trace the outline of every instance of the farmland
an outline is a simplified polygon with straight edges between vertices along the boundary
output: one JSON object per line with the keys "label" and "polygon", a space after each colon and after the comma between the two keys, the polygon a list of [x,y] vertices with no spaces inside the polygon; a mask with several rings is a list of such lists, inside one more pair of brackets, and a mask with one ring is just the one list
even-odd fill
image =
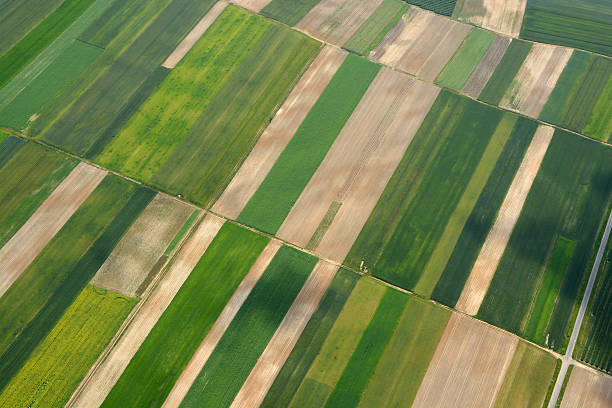
{"label": "farmland", "polygon": [[529,0],[509,0],[499,3],[489,0],[458,0],[455,8],[453,14],[458,20],[467,22],[501,33],[517,37],[520,31],[526,6]]}
{"label": "farmland", "polygon": [[445,16],[451,16],[455,7],[457,0],[409,0],[408,3],[409,3]]}
{"label": "farmland", "polygon": [[560,406],[562,408],[576,407],[581,408],[591,407],[596,408],[604,408],[609,406],[612,401],[612,381],[610,377],[588,371],[587,369],[575,367],[572,371],[562,400]]}

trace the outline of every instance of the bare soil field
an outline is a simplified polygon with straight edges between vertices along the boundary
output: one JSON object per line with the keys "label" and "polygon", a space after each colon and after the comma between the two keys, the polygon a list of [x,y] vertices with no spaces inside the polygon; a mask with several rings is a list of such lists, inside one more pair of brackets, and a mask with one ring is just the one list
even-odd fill
{"label": "bare soil field", "polygon": [[288,311],[283,320],[236,396],[231,406],[233,408],[259,407],[264,398],[288,357],[313,313],[316,309],[323,295],[329,286],[336,272],[338,267],[324,261],[319,261],[312,272]]}
{"label": "bare soil field", "polygon": [[100,406],[127,366],[153,327],[159,319],[212,241],[225,221],[212,215],[207,215],[187,241],[153,291],[140,307],[136,307],[133,317],[129,326],[108,352],[103,354],[92,367],[71,398],[66,406],[87,407]]}
{"label": "bare soil field", "polygon": [[478,97],[486,85],[502,58],[511,41],[510,37],[500,36],[496,36],[480,63],[472,74],[462,90],[462,92],[474,98]]}
{"label": "bare soil field", "polygon": [[226,7],[228,3],[222,0],[215,3],[215,4],[193,29],[183,40],[164,62],[162,66],[170,69],[176,66],[206,31]]}
{"label": "bare soil field", "polygon": [[285,148],[302,122],[346,57],[347,53],[332,46],[325,46],[299,81],[283,104],[270,124],[263,133],[251,152],[221,196],[213,206],[211,210],[235,220],[267,175],[281,153]]}
{"label": "bare soil field", "polygon": [[342,45],[350,39],[359,28],[374,12],[382,2],[382,0],[321,0],[296,26],[296,28],[324,41],[337,45]]}
{"label": "bare soil field", "polygon": [[508,109],[517,111],[533,118],[537,118],[547,101],[572,54],[572,49],[550,45],[535,43],[511,85],[500,102],[500,106]]}
{"label": "bare soil field", "polygon": [[478,311],[488,289],[522,209],[524,203],[530,190],[554,133],[554,128],[547,126],[540,126],[536,132],[499,210],[497,218],[486,239],[456,305],[456,309],[468,314],[475,315]]}
{"label": "bare soil field", "polygon": [[[342,262],[362,228],[416,132],[439,92],[439,88],[387,68],[382,68],[342,130],[321,164],[294,205],[278,232],[278,237],[305,247],[316,233],[324,234],[312,248],[316,253],[336,261]],[[341,203],[326,232],[318,230],[329,209],[335,203]]]}
{"label": "bare soil field", "polygon": [[418,10],[414,16],[410,9],[387,34],[371,53],[370,57],[380,62],[409,73],[423,79],[433,81],[448,62],[469,32],[471,27],[427,11]]}
{"label": "bare soil field", "polygon": [[570,378],[561,403],[561,408],[607,408],[612,407],[612,377],[583,368],[575,366],[572,371]]}
{"label": "bare soil field", "polygon": [[251,11],[255,13],[259,13],[262,9],[269,4],[271,0],[231,0],[232,3]]}
{"label": "bare soil field", "polygon": [[492,407],[518,343],[517,338],[487,325],[479,321],[454,312],[450,319],[417,393],[413,406],[415,408],[446,407]]}
{"label": "bare soil field", "polygon": [[68,220],[94,190],[106,175],[106,171],[81,162],[74,169],[49,196],[6,244],[0,250],[0,297],[4,294]]}
{"label": "bare soil field", "polygon": [[519,35],[524,15],[527,0],[460,0],[454,13],[455,16],[461,21],[469,22],[478,26],[484,27],[494,31],[516,37]]}
{"label": "bare soil field", "polygon": [[276,240],[271,240],[266,247],[261,253],[228,302],[210,330],[175,383],[170,393],[163,404],[163,408],[177,407],[179,406],[215,348],[240,308],[257,282],[258,281],[281,246],[281,242]]}
{"label": "bare soil field", "polygon": [[129,296],[135,297],[140,295],[139,290],[142,284],[147,278],[171,241],[194,210],[194,208],[169,196],[158,194],[145,209],[126,233],[94,277],[91,283],[101,287],[122,293]]}

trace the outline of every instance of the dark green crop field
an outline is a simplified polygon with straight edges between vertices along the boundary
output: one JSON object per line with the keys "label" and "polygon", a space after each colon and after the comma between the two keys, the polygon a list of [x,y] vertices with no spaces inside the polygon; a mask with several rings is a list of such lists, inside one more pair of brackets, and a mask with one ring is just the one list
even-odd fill
{"label": "dark green crop field", "polygon": [[410,4],[413,4],[427,10],[430,10],[436,13],[446,16],[451,16],[454,10],[455,6],[457,0],[403,0]]}

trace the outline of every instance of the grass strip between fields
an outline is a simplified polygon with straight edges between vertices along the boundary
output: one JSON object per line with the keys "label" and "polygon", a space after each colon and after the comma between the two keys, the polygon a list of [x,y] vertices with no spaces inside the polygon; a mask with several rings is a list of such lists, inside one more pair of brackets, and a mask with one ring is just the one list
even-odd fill
{"label": "grass strip between fields", "polygon": [[267,243],[267,238],[230,223],[225,223],[207,250],[145,340],[103,403],[103,407],[121,407],[161,406],[181,373],[244,277]]}
{"label": "grass strip between fields", "polygon": [[272,234],[276,232],[319,165],[370,84],[378,72],[380,66],[362,58],[349,54],[304,120],[258,189],[249,201],[239,216],[238,221]]}
{"label": "grass strip between fields", "polygon": [[0,407],[40,407],[63,406],[95,360],[105,347],[138,300],[88,284],[79,295],[50,332],[36,349],[24,366],[0,394]]}
{"label": "grass strip between fields", "polygon": [[182,402],[181,407],[199,407],[204,406],[225,407],[229,406],[277,328],[317,262],[316,258],[292,248],[283,246],[278,251],[236,315]]}

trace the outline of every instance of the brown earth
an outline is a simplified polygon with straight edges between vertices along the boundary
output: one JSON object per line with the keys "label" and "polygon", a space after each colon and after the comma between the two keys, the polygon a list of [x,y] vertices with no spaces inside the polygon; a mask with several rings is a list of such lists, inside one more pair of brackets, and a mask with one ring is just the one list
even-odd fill
{"label": "brown earth", "polygon": [[608,408],[612,407],[612,377],[584,368],[575,366],[572,371],[570,378],[561,403],[561,408]]}
{"label": "brown earth", "polygon": [[106,175],[106,171],[81,162],[72,171],[56,188],[7,243],[0,250],[0,298],[19,277],[80,206],[95,189]]}
{"label": "brown earth", "polygon": [[459,21],[465,21],[501,33],[513,36],[518,37],[522,23],[527,0],[464,0],[461,5],[460,9],[454,12]]}
{"label": "brown earth", "polygon": [[474,98],[478,97],[486,85],[502,58],[511,41],[510,37],[501,36],[497,36],[494,40],[481,61],[467,82],[462,91],[465,94]]}
{"label": "brown earth", "polygon": [[292,91],[245,161],[221,196],[213,206],[211,210],[232,219],[236,219],[246,204],[263,181],[281,153],[285,148],[302,122],[346,57],[347,53],[334,47],[326,45],[305,73]]}

